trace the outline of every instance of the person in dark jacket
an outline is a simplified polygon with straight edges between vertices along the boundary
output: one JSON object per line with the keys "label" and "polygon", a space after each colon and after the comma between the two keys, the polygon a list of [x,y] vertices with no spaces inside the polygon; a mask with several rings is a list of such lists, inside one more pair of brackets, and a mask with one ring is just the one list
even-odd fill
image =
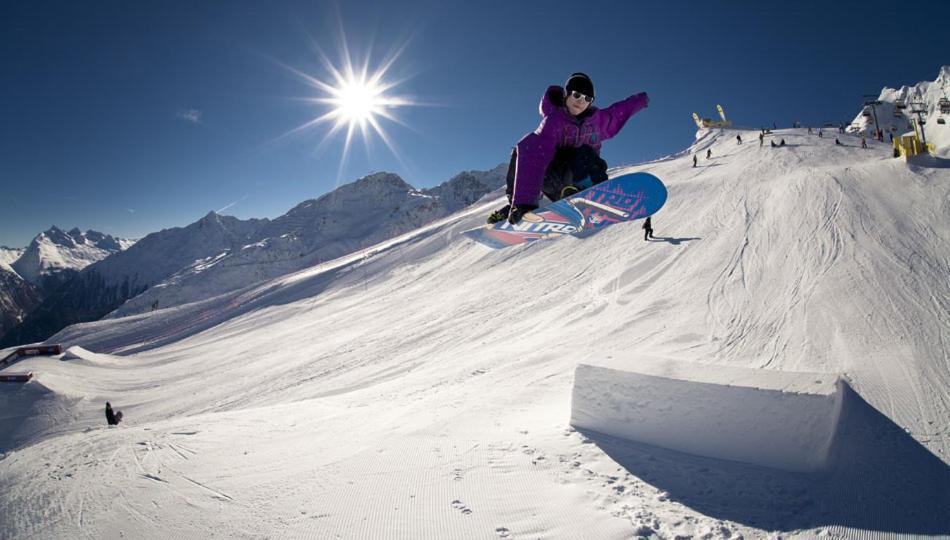
{"label": "person in dark jacket", "polygon": [[646,93],[636,94],[602,109],[592,106],[594,99],[594,85],[586,74],[577,72],[571,75],[563,88],[559,86],[550,86],[542,98],[539,110],[543,120],[538,128],[521,139],[512,153],[507,180],[508,205],[492,213],[487,220],[491,224],[507,219],[512,224],[519,222],[523,215],[537,208],[538,199],[542,193],[550,199],[555,200],[579,189],[574,184],[589,177],[592,184],[607,180],[606,163],[599,156],[602,142],[615,136],[633,115],[647,106],[649,101]]}
{"label": "person in dark jacket", "polygon": [[110,403],[107,401],[106,406],[105,413],[108,425],[118,425],[122,418],[122,414],[121,411],[117,412],[114,412]]}
{"label": "person in dark jacket", "polygon": [[644,240],[648,242],[648,239],[653,238],[653,230],[652,226],[651,217],[647,217],[642,227],[644,230]]}
{"label": "person in dark jacket", "polygon": [[694,153],[693,158],[693,166],[694,168],[698,166],[697,165],[698,160],[696,155]]}

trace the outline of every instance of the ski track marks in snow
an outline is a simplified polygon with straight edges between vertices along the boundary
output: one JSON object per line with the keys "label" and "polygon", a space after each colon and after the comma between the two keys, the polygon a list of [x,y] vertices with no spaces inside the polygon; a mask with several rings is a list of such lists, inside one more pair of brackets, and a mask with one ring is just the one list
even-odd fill
{"label": "ski track marks in snow", "polygon": [[[21,437],[0,458],[0,532],[13,537],[218,536],[512,538],[660,538],[853,537],[950,533],[936,518],[909,514],[935,508],[950,449],[950,277],[947,171],[916,169],[887,158],[889,147],[873,143],[871,151],[838,147],[798,130],[781,130],[788,147],[735,146],[735,131],[705,132],[688,152],[614,173],[648,170],[666,181],[671,199],[653,221],[661,241],[642,242],[640,223],[618,225],[584,240],[569,238],[494,252],[460,239],[459,232],[482,222],[495,200],[361,253],[198,303],[67,328],[56,339],[123,356],[23,360],[53,397],[29,414],[48,415],[49,425]],[[865,446],[841,449],[861,465],[818,480],[645,447],[567,428],[573,368],[588,355],[610,354],[635,362],[638,353],[776,370],[841,372],[869,405],[854,415],[874,422],[848,427]],[[106,398],[122,407],[127,421],[110,430],[91,423]],[[691,168],[693,152],[701,154],[701,167]]]}

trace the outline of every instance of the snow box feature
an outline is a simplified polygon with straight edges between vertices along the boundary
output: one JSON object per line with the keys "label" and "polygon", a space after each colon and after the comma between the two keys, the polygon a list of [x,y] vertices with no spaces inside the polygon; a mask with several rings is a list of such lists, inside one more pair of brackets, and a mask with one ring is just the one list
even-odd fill
{"label": "snow box feature", "polygon": [[577,365],[573,390],[571,425],[580,429],[696,455],[748,463],[796,472],[814,472],[828,467],[829,452],[841,415],[844,382],[837,375],[782,372],[693,363],[663,359],[639,357],[635,360],[606,360]]}

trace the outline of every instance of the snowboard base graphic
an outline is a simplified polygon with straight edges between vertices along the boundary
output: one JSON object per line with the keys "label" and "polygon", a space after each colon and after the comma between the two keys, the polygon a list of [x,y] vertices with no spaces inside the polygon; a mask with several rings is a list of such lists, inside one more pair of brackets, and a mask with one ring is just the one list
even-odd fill
{"label": "snowboard base graphic", "polygon": [[551,239],[566,235],[585,236],[595,231],[616,223],[644,218],[653,214],[661,208],[667,199],[667,189],[659,179],[648,173],[638,172],[615,177],[527,214],[523,217],[522,221],[514,225],[504,221],[465,231],[462,233],[480,243],[496,249],[538,240]]}

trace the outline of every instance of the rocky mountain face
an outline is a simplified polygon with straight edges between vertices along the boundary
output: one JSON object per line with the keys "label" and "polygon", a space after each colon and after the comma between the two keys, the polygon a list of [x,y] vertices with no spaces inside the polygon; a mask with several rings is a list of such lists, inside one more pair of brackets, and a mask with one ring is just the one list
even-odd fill
{"label": "rocky mountain face", "polygon": [[26,315],[38,306],[42,299],[39,290],[34,286],[21,278],[6,262],[0,262],[0,334],[22,322]]}

